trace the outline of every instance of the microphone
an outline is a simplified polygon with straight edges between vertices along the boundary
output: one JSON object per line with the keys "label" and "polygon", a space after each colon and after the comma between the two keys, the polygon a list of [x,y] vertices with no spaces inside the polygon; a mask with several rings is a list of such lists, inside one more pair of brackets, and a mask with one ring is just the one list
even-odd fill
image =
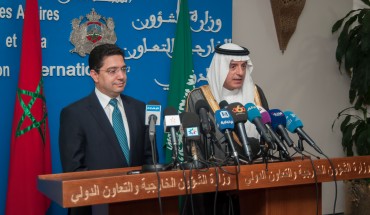
{"label": "microphone", "polygon": [[208,104],[205,100],[201,99],[202,100],[198,100],[195,104],[195,109],[200,118],[200,123],[202,132],[205,136],[204,141],[204,149],[205,147],[204,155],[206,160],[215,158],[214,157],[215,153],[213,142],[216,139],[215,128],[213,121],[211,121],[209,116],[208,114],[210,110],[210,108]]}
{"label": "microphone", "polygon": [[274,141],[285,156],[290,157],[289,152],[283,143],[277,135],[273,129],[271,125],[271,118],[268,112],[262,107],[258,107],[259,110],[261,114],[262,123],[264,123],[267,129],[271,135]]}
{"label": "microphone", "polygon": [[305,132],[302,128],[303,128],[303,124],[301,120],[291,111],[284,111],[285,116],[287,121],[287,128],[289,132],[298,134],[299,138],[304,140],[319,153],[322,154],[324,153],[321,150],[315,143]]}
{"label": "microphone", "polygon": [[258,109],[253,103],[248,103],[244,106],[247,112],[248,117],[248,121],[249,121],[255,125],[258,131],[261,135],[263,140],[268,144],[269,148],[275,150],[276,148],[274,144],[273,143],[271,135],[268,132],[266,127],[264,123],[262,123],[260,111]]}
{"label": "microphone", "polygon": [[176,133],[179,129],[181,124],[179,115],[175,108],[174,108],[170,106],[164,110],[164,116],[165,114],[164,121],[164,131],[171,134],[171,143],[173,147],[173,160],[176,160],[177,158],[177,154],[178,150],[177,145]]}
{"label": "microphone", "polygon": [[155,136],[156,131],[155,129],[155,125],[160,125],[161,113],[161,106],[159,102],[154,100],[152,100],[146,105],[145,120],[145,125],[149,125],[149,136],[151,141],[153,141]]}
{"label": "microphone", "polygon": [[237,164],[239,163],[238,153],[237,152],[235,148],[233,140],[231,136],[232,131],[234,128],[234,121],[229,111],[225,110],[216,110],[215,115],[215,119],[217,127],[225,136],[231,148],[233,155],[234,158]]}
{"label": "microphone", "polygon": [[284,113],[278,109],[270,109],[268,112],[270,116],[271,120],[271,124],[274,131],[281,136],[284,141],[286,142],[289,147],[294,147],[294,143],[292,139],[289,136],[286,130],[286,119]]}
{"label": "microphone", "polygon": [[210,133],[212,129],[211,128],[210,121],[208,116],[209,108],[208,104],[205,100],[201,99],[202,100],[198,100],[195,104],[195,108],[196,112],[199,116],[200,118],[200,122],[203,133],[206,135]]}
{"label": "microphone", "polygon": [[182,119],[182,125],[184,132],[184,134],[186,145],[191,154],[195,168],[201,168],[202,165],[199,163],[199,159],[200,155],[198,152],[197,144],[199,143],[201,139],[199,131],[200,120],[197,114],[192,112],[184,112]]}
{"label": "microphone", "polygon": [[236,127],[237,132],[243,147],[244,152],[249,162],[252,162],[254,156],[251,147],[252,146],[248,143],[247,136],[244,124],[247,120],[247,114],[245,108],[241,103],[236,102],[228,105],[226,109],[227,109],[232,116],[234,120]]}
{"label": "microphone", "polygon": [[222,100],[219,104],[220,109],[226,109],[228,105],[228,102],[226,100]]}
{"label": "microphone", "polygon": [[157,153],[155,139],[156,130],[156,126],[154,125],[160,125],[161,111],[161,106],[159,102],[154,100],[149,102],[146,106],[145,117],[145,125],[149,125],[149,137],[151,145],[152,156],[152,160],[153,164],[146,164],[142,166],[142,172],[148,172],[161,171],[165,170],[165,166],[161,164],[157,164]]}

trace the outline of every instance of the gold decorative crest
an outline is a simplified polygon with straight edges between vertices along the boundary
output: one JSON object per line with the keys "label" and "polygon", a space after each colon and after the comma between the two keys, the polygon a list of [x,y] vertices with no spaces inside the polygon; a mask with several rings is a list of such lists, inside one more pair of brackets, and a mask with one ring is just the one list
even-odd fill
{"label": "gold decorative crest", "polygon": [[86,17],[81,16],[72,20],[72,31],[70,35],[70,41],[75,47],[69,52],[76,53],[83,57],[90,53],[93,48],[101,44],[107,43],[114,44],[117,40],[116,34],[114,30],[115,26],[114,22],[112,18],[107,18],[103,17],[97,13],[93,7],[90,13],[86,15],[87,22],[81,23]]}

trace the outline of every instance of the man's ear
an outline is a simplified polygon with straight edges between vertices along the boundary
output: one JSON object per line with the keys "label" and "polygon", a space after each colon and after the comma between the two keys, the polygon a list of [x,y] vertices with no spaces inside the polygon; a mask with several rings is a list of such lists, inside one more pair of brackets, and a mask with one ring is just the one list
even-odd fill
{"label": "man's ear", "polygon": [[97,81],[98,83],[98,77],[99,73],[95,70],[90,70],[90,75],[96,84]]}

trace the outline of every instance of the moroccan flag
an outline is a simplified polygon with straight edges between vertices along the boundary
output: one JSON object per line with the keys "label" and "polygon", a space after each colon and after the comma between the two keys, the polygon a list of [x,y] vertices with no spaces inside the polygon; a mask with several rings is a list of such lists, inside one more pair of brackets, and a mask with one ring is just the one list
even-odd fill
{"label": "moroccan flag", "polygon": [[[193,67],[192,54],[192,45],[190,23],[190,19],[188,5],[188,0],[181,0],[178,18],[177,22],[176,33],[174,44],[174,48],[171,63],[169,90],[167,101],[167,106],[171,106],[178,109],[179,113],[184,111],[186,99],[189,92],[194,89],[196,79],[194,75]],[[168,163],[172,161],[172,147],[169,134],[165,134],[166,156],[166,162]],[[180,148],[179,156],[181,160],[183,156],[181,140],[180,133],[178,142],[180,143],[179,150]]]}
{"label": "moroccan flag", "polygon": [[42,65],[41,48],[40,25],[38,4],[37,0],[26,0],[25,14],[24,18],[20,67],[18,86],[17,88],[11,137],[10,158],[10,162],[8,178],[8,185],[5,214],[8,215],[38,215],[45,214],[51,202],[37,190],[37,176],[41,174],[47,174],[51,173],[51,166],[50,143],[49,131],[41,71]]}

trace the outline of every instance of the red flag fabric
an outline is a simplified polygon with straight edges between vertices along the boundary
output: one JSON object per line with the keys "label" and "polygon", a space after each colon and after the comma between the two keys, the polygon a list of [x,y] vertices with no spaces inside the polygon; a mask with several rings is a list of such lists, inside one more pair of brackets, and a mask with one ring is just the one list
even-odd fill
{"label": "red flag fabric", "polygon": [[37,176],[41,174],[47,174],[51,173],[50,140],[46,107],[43,86],[41,70],[42,66],[40,26],[38,4],[38,0],[26,0],[25,13],[23,27],[21,57],[19,78],[15,104],[11,138],[10,157],[10,161],[8,179],[8,185],[5,214],[8,215],[38,215],[45,214],[50,204],[49,200],[37,190]]}

